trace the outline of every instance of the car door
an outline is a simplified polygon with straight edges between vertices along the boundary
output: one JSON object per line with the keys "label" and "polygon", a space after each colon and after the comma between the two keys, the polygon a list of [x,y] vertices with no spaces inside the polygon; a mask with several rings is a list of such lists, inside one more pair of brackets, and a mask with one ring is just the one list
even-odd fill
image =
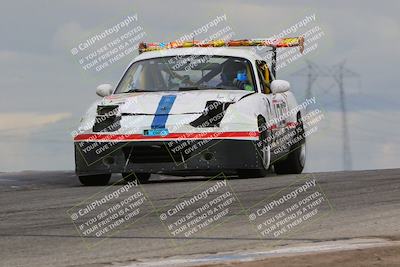
{"label": "car door", "polygon": [[287,121],[288,105],[287,101],[283,94],[278,93],[272,96],[272,108],[276,118],[276,124],[274,133],[274,137],[276,144],[276,153],[280,155],[278,156],[282,156],[290,151],[290,146],[286,143],[290,139],[288,135],[289,133],[287,125]]}
{"label": "car door", "polygon": [[[258,77],[260,81],[260,85],[261,90],[265,96],[264,99],[267,106],[268,111],[269,115],[267,119],[267,124],[270,137],[271,136],[270,140],[271,156],[271,162],[272,162],[282,156],[287,150],[287,148],[282,146],[281,141],[282,143],[281,136],[285,135],[286,126],[285,128],[286,122],[285,120],[282,121],[280,120],[287,109],[286,99],[280,94],[272,94],[269,87],[271,80],[267,63],[264,61],[256,61]],[[267,74],[268,78],[266,79],[264,74]]]}

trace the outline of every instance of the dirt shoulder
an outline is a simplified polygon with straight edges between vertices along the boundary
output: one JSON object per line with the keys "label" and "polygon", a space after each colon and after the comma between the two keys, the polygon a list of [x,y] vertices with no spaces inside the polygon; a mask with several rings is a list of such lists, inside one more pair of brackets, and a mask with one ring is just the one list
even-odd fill
{"label": "dirt shoulder", "polygon": [[388,246],[364,249],[351,250],[312,254],[291,256],[273,257],[260,261],[236,263],[231,263],[211,265],[205,265],[208,267],[227,266],[236,267],[274,267],[279,266],[290,267],[294,266],[299,267],[310,267],[317,266],[342,267],[371,266],[400,267],[400,245],[395,246]]}

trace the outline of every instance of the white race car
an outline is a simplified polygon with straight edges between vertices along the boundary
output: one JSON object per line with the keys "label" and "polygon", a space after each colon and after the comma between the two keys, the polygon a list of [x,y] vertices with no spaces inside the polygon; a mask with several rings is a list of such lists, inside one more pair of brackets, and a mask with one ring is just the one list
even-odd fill
{"label": "white race car", "polygon": [[[226,174],[244,177],[263,177],[272,166],[277,174],[301,173],[305,163],[305,138],[297,138],[303,135],[303,129],[301,111],[289,112],[298,106],[287,81],[275,79],[276,48],[280,47],[303,46],[303,37],[273,40],[265,39],[202,43],[194,42],[179,44],[150,43],[140,45],[140,53],[128,67],[118,84],[115,88],[108,84],[99,85],[96,93],[103,98],[94,103],[83,118],[74,139],[76,172],[83,185],[104,185],[108,183],[112,173],[121,173],[127,182],[136,179],[141,183],[147,182],[151,174],[160,173],[181,176]],[[269,46],[273,55],[271,71],[266,62],[249,48],[256,46]]]}

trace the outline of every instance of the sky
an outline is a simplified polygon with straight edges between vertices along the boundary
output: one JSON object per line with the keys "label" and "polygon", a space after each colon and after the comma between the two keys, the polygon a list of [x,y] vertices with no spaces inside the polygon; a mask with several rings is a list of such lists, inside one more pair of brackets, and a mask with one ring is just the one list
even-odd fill
{"label": "sky", "polygon": [[[0,12],[0,137],[0,171],[47,170],[72,170],[74,166],[73,144],[70,132],[77,128],[81,117],[92,102],[98,99],[95,93],[96,86],[103,83],[116,84],[130,61],[136,56],[136,52],[125,57],[101,72],[85,71],[71,52],[79,43],[121,21],[129,15],[138,15],[134,25],[140,25],[145,33],[143,41],[172,41],[205,25],[217,17],[226,15],[226,20],[213,30],[229,25],[236,39],[249,38],[266,38],[277,34],[301,21],[306,17],[315,15],[315,20],[291,35],[295,35],[316,26],[323,32],[317,47],[278,72],[278,78],[291,81],[292,89],[300,103],[304,98],[308,77],[297,75],[310,61],[319,66],[320,76],[313,84],[312,92],[325,115],[318,132],[309,137],[306,171],[330,171],[343,169],[342,149],[341,114],[338,85],[332,77],[338,64],[344,61],[346,68],[358,75],[344,79],[353,169],[399,168],[400,151],[399,123],[400,101],[398,66],[400,57],[397,47],[400,42],[400,20],[398,14],[400,2],[392,1],[379,2],[366,0],[352,1],[241,1],[207,1],[107,1],[103,0],[89,1],[13,1],[3,0]],[[206,37],[206,33],[198,37]]]}

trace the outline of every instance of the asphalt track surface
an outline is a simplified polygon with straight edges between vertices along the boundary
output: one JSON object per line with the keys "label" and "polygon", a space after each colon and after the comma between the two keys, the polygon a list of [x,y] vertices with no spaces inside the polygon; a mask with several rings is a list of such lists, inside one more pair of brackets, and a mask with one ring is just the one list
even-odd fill
{"label": "asphalt track surface", "polygon": [[[82,187],[72,171],[0,173],[0,266],[133,266],[142,262],[160,260],[173,256],[208,255],[216,253],[243,250],[266,250],[278,247],[300,244],[316,244],[329,241],[377,237],[393,240],[400,240],[400,169],[383,170],[322,173],[306,174],[302,176],[292,175],[280,176],[270,175],[264,178],[250,179],[227,178],[227,189],[234,198],[233,204],[228,205],[229,213],[217,217],[215,222],[186,237],[182,233],[174,236],[168,229],[168,225],[181,217],[173,216],[162,222],[159,216],[165,211],[213,185],[224,182],[221,178],[210,180],[206,178],[180,178],[154,175],[150,183],[129,189],[129,194],[133,194],[134,190],[140,190],[146,195],[146,201],[140,208],[139,220],[126,222],[119,231],[110,231],[108,238],[91,236],[82,237],[77,220],[75,225],[69,214],[86,205],[76,206],[94,195],[99,198],[126,185],[120,182],[109,187]],[[275,237],[270,235],[262,236],[257,230],[257,224],[251,224],[249,214],[263,206],[272,199],[276,199],[314,179],[317,185],[302,193],[309,194],[317,190],[324,200],[318,207],[318,214],[296,225],[288,232]],[[184,217],[201,207],[209,200],[219,195],[220,191],[209,194],[208,199],[200,200],[179,213]],[[273,210],[270,217],[291,206],[300,199],[300,192],[297,199],[287,200]],[[114,207],[122,198],[114,198],[91,213],[99,212],[101,208]],[[110,184],[117,181],[121,177],[115,176]]]}

